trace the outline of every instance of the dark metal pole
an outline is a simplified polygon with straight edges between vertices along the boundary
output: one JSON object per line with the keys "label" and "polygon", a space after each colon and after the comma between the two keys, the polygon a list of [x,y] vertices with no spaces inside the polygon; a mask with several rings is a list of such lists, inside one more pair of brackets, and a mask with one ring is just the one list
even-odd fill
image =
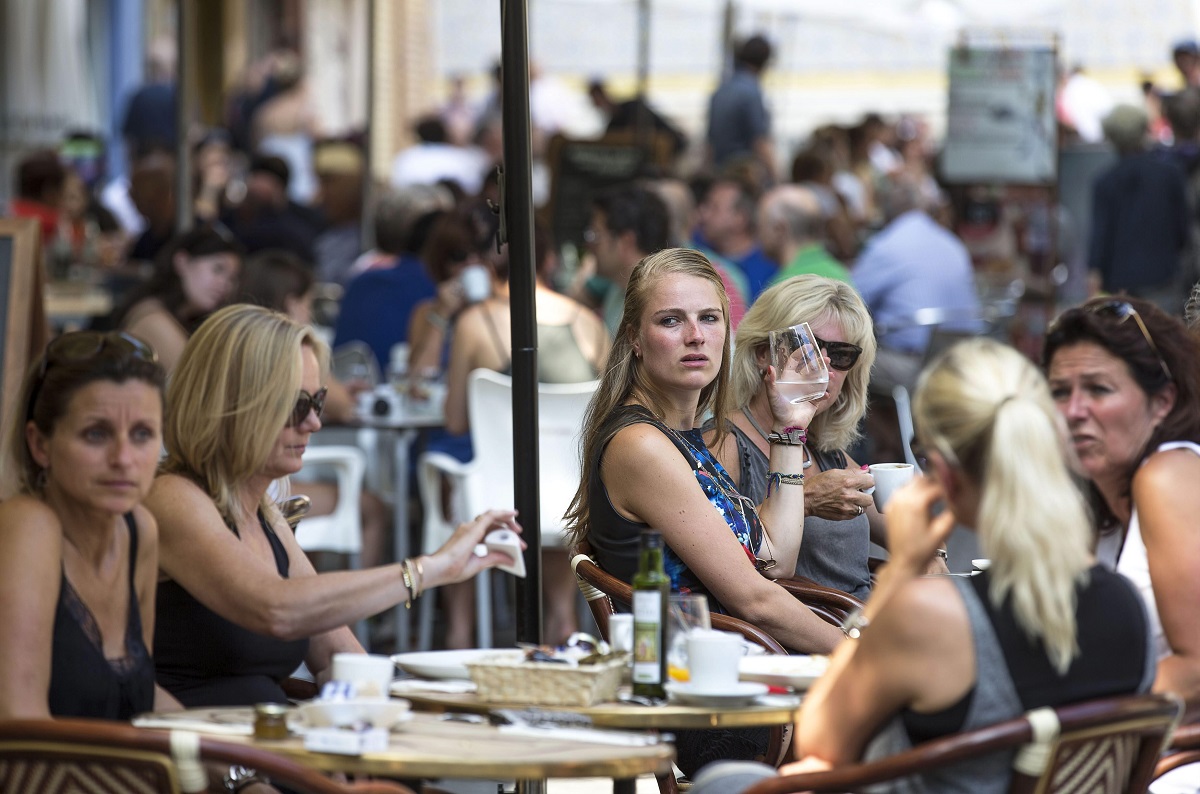
{"label": "dark metal pole", "polygon": [[376,0],[367,0],[367,45],[365,49],[366,67],[366,114],[363,147],[364,168],[362,190],[362,208],[360,222],[361,248],[367,251],[375,246],[373,215],[374,199],[374,184],[372,164],[372,156],[376,117],[375,111],[376,91],[375,63],[376,49],[376,28],[378,21],[378,13]]}
{"label": "dark metal pole", "polygon": [[647,151],[648,159],[652,156],[651,129],[649,115],[648,82],[650,50],[651,16],[650,0],[638,0],[638,29],[637,97],[640,104],[635,119],[635,138],[637,145]]}
{"label": "dark metal pole", "polygon": [[501,197],[501,236],[507,240],[510,269],[510,291],[513,383],[514,495],[519,521],[524,529],[526,577],[516,581],[516,625],[518,642],[541,642],[542,608],[538,435],[537,350],[533,237],[532,156],[529,87],[527,0],[501,0],[502,54],[503,167]]}
{"label": "dark metal pole", "polygon": [[188,134],[192,123],[191,111],[196,105],[198,91],[197,14],[196,0],[179,0],[177,7],[177,40],[176,101],[176,125],[177,129],[175,194],[176,202],[176,233],[189,231],[193,221],[192,168],[190,143]]}

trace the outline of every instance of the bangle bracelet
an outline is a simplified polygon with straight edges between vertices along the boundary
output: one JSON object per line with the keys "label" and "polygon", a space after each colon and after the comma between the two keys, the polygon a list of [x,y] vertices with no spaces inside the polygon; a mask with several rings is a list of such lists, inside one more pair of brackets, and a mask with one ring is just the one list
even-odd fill
{"label": "bangle bracelet", "polygon": [[783,473],[768,470],[767,496],[769,496],[783,484],[787,484],[803,486],[805,478],[803,474]]}
{"label": "bangle bracelet", "polygon": [[796,426],[790,426],[783,429],[782,433],[771,433],[767,435],[767,439],[770,444],[799,445],[803,445],[807,442],[808,438],[806,429]]}
{"label": "bangle bracelet", "polygon": [[408,593],[408,596],[405,601],[405,608],[410,610],[412,601],[415,597],[413,590],[413,586],[408,565],[408,559],[402,565],[401,571],[402,579]]}
{"label": "bangle bracelet", "polygon": [[418,597],[423,591],[423,580],[424,572],[420,556],[411,560],[416,571],[416,595],[413,597]]}

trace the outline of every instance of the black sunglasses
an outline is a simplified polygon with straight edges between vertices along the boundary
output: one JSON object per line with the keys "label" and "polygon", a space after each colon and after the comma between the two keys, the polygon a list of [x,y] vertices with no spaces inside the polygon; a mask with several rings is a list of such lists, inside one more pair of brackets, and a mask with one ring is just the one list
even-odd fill
{"label": "black sunglasses", "polygon": [[311,411],[315,411],[317,418],[321,417],[327,397],[327,388],[322,388],[313,394],[301,390],[287,422],[287,427],[296,427],[305,421]]}
{"label": "black sunglasses", "polygon": [[861,347],[848,342],[826,341],[817,337],[816,341],[819,348],[825,352],[829,359],[829,366],[840,371],[847,371],[853,368],[863,351]]}
{"label": "black sunglasses", "polygon": [[917,467],[923,471],[927,470],[928,464],[928,454],[923,444],[914,435],[909,443],[909,447]]}
{"label": "black sunglasses", "polygon": [[50,368],[69,363],[79,363],[103,357],[116,358],[130,356],[152,363],[157,362],[157,355],[153,348],[138,338],[122,332],[79,331],[60,335],[49,343],[39,363],[36,386],[31,390],[26,415],[27,420],[31,417],[45,377]]}
{"label": "black sunglasses", "polygon": [[1086,306],[1086,310],[1099,316],[1117,317],[1119,323],[1131,318],[1135,321],[1143,337],[1155,355],[1164,373],[1169,381],[1173,379],[1171,372],[1150,334],[1148,329],[1136,309],[1128,302],[1117,300],[1112,300]]}

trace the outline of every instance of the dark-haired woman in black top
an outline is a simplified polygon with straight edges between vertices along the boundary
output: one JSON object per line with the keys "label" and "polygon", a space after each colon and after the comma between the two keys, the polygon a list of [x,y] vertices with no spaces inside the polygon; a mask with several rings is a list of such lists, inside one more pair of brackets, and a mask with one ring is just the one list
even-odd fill
{"label": "dark-haired woman in black top", "polygon": [[0,505],[0,677],[0,718],[67,716],[125,719],[156,706],[154,671],[149,648],[154,627],[157,533],[154,518],[139,504],[152,484],[161,446],[164,374],[147,345],[120,333],[79,332],[58,337],[31,369],[16,404],[5,464],[5,484],[19,491]]}

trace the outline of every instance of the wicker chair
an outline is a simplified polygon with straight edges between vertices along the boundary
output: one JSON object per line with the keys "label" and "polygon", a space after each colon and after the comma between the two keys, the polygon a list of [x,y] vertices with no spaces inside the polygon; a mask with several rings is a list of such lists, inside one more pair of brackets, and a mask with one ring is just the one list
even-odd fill
{"label": "wicker chair", "polygon": [[1155,779],[1179,767],[1195,763],[1200,763],[1200,723],[1191,723],[1181,726],[1175,731],[1165,752],[1157,764],[1154,775]]}
{"label": "wicker chair", "polygon": [[391,782],[339,783],[313,769],[279,755],[248,745],[221,741],[188,732],[141,729],[122,723],[86,719],[0,720],[0,794],[73,794],[84,791],[100,794],[173,794],[206,790],[207,774],[201,762],[251,767],[292,790],[309,794],[414,794],[410,788]]}
{"label": "wicker chair", "polygon": [[857,790],[869,784],[892,781],[998,751],[1017,750],[1009,794],[1140,794],[1146,791],[1162,749],[1182,714],[1182,703],[1173,695],[1148,694],[1099,699],[1052,709],[1039,709],[1024,716],[980,729],[939,738],[896,755],[869,763],[854,764],[827,771],[765,779],[744,790],[742,794],[789,794],[793,792],[841,792]]}

